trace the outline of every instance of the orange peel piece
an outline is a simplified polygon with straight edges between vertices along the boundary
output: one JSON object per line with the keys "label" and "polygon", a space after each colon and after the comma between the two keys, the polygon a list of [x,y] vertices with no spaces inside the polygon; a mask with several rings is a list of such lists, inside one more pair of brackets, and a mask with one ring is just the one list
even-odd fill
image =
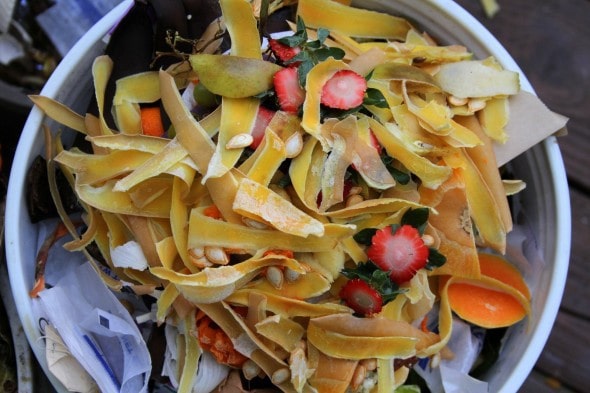
{"label": "orange peel piece", "polygon": [[449,303],[452,310],[463,319],[476,325],[486,328],[497,328],[510,326],[524,319],[531,312],[530,305],[530,292],[519,271],[502,257],[496,255],[479,253],[482,275],[479,279],[470,279],[450,278],[447,287],[447,294]]}

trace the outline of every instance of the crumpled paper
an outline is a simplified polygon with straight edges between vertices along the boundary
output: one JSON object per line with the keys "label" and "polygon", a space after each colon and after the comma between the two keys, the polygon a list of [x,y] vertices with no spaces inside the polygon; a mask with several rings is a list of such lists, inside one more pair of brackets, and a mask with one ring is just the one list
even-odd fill
{"label": "crumpled paper", "polygon": [[52,373],[64,386],[69,391],[84,393],[99,393],[96,383],[75,357],[70,353],[56,329],[50,325],[46,325],[45,329],[46,351],[45,351],[48,368]]}
{"label": "crumpled paper", "polygon": [[59,334],[68,350],[95,381],[102,393],[137,393],[146,392],[151,368],[151,359],[145,342],[138,328],[128,312],[104,284],[90,263],[86,263],[74,268],[51,288],[40,292],[40,306],[49,324],[53,326]]}
{"label": "crumpled paper", "polygon": [[509,107],[510,113],[508,123],[504,129],[508,136],[508,141],[504,144],[495,143],[494,147],[497,163],[499,167],[503,165],[523,153],[530,148],[552,135],[561,135],[567,133],[566,129],[566,125],[569,119],[548,109],[544,103],[535,95],[524,90],[509,98]]}
{"label": "crumpled paper", "polygon": [[480,381],[468,375],[480,352],[483,344],[483,335],[477,333],[477,329],[473,331],[470,325],[457,318],[453,318],[453,328],[451,337],[448,344],[454,355],[453,359],[442,359],[439,366],[435,368],[430,367],[430,362],[420,363],[413,368],[425,381],[432,393],[488,393],[488,386],[487,382]]}
{"label": "crumpled paper", "polygon": [[[199,393],[209,393],[215,389],[222,381],[226,379],[229,373],[229,367],[221,364],[216,361],[211,354],[205,351],[201,355],[199,363],[199,367],[192,392]],[[173,387],[177,389],[179,382],[178,378],[180,374],[179,353],[179,349],[177,343],[177,338],[179,334],[185,334],[179,328],[169,323],[165,325],[166,349],[162,375],[168,377]]]}

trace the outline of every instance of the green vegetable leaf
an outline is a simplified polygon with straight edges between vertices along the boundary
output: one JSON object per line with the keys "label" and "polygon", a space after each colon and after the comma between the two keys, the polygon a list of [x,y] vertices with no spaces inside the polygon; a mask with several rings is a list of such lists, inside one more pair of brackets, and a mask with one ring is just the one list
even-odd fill
{"label": "green vegetable leaf", "polygon": [[368,283],[372,287],[380,293],[384,304],[388,303],[396,298],[398,294],[406,292],[406,289],[400,289],[398,285],[391,280],[388,273],[380,268],[372,262],[370,261],[364,263],[359,263],[354,269],[343,269],[341,274],[350,279],[358,278]]}
{"label": "green vegetable leaf", "polygon": [[319,44],[324,44],[325,40],[326,40],[330,33],[329,30],[320,27],[317,31],[317,35],[318,39],[317,40],[321,43]]}
{"label": "green vegetable leaf", "polygon": [[385,98],[382,93],[378,89],[372,88],[367,88],[365,96],[363,101],[363,105],[370,105],[375,106],[381,108],[388,108],[389,106]]}
{"label": "green vegetable leaf", "polygon": [[401,225],[410,225],[414,227],[419,231],[420,235],[423,235],[427,224],[429,213],[429,208],[418,208],[416,209],[408,209],[402,217],[401,221]]}
{"label": "green vegetable leaf", "polygon": [[411,179],[410,173],[404,171],[394,166],[395,160],[390,156],[385,153],[381,155],[381,159],[387,169],[394,178],[397,183],[404,185],[409,183]]}
{"label": "green vegetable leaf", "polygon": [[357,243],[368,246],[371,245],[371,240],[372,238],[375,234],[377,230],[376,228],[366,228],[353,235],[353,238]]}
{"label": "green vegetable leaf", "polygon": [[395,389],[394,393],[421,393],[421,390],[419,386],[417,385],[402,385]]}
{"label": "green vegetable leaf", "polygon": [[443,266],[446,262],[446,257],[437,250],[438,249],[433,248],[429,248],[429,255],[426,266],[424,267],[428,270],[432,270],[439,267]]}

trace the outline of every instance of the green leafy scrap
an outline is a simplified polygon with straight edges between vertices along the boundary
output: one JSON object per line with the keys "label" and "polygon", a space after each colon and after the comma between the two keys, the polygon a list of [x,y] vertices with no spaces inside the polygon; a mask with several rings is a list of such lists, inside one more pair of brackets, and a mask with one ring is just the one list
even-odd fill
{"label": "green leafy scrap", "polygon": [[285,63],[289,64],[298,63],[298,76],[300,85],[305,86],[306,77],[310,70],[316,65],[331,57],[338,60],[344,58],[345,54],[344,50],[334,47],[326,46],[325,41],[330,34],[327,29],[321,28],[317,30],[317,40],[309,40],[305,24],[302,18],[298,17],[296,25],[296,31],[292,36],[288,36],[277,39],[277,41],[290,47],[299,47],[301,51]]}
{"label": "green leafy scrap", "polygon": [[398,294],[406,292],[408,290],[400,288],[400,287],[390,279],[388,272],[381,269],[371,261],[364,263],[360,263],[354,268],[346,268],[342,270],[342,274],[346,277],[350,279],[358,278],[366,282],[373,288],[378,291],[382,298],[384,304],[388,303],[396,298]]}

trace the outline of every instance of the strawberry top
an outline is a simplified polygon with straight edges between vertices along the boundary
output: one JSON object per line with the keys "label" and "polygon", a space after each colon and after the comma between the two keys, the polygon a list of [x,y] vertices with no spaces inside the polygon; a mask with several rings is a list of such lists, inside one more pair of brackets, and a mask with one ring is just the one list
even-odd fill
{"label": "strawberry top", "polygon": [[394,233],[390,226],[385,227],[376,231],[371,240],[371,244],[367,250],[367,256],[378,266],[389,273],[391,280],[398,284],[404,283],[412,278],[418,270],[425,267],[429,256],[429,249],[424,243],[417,229],[410,225],[401,225]]}

